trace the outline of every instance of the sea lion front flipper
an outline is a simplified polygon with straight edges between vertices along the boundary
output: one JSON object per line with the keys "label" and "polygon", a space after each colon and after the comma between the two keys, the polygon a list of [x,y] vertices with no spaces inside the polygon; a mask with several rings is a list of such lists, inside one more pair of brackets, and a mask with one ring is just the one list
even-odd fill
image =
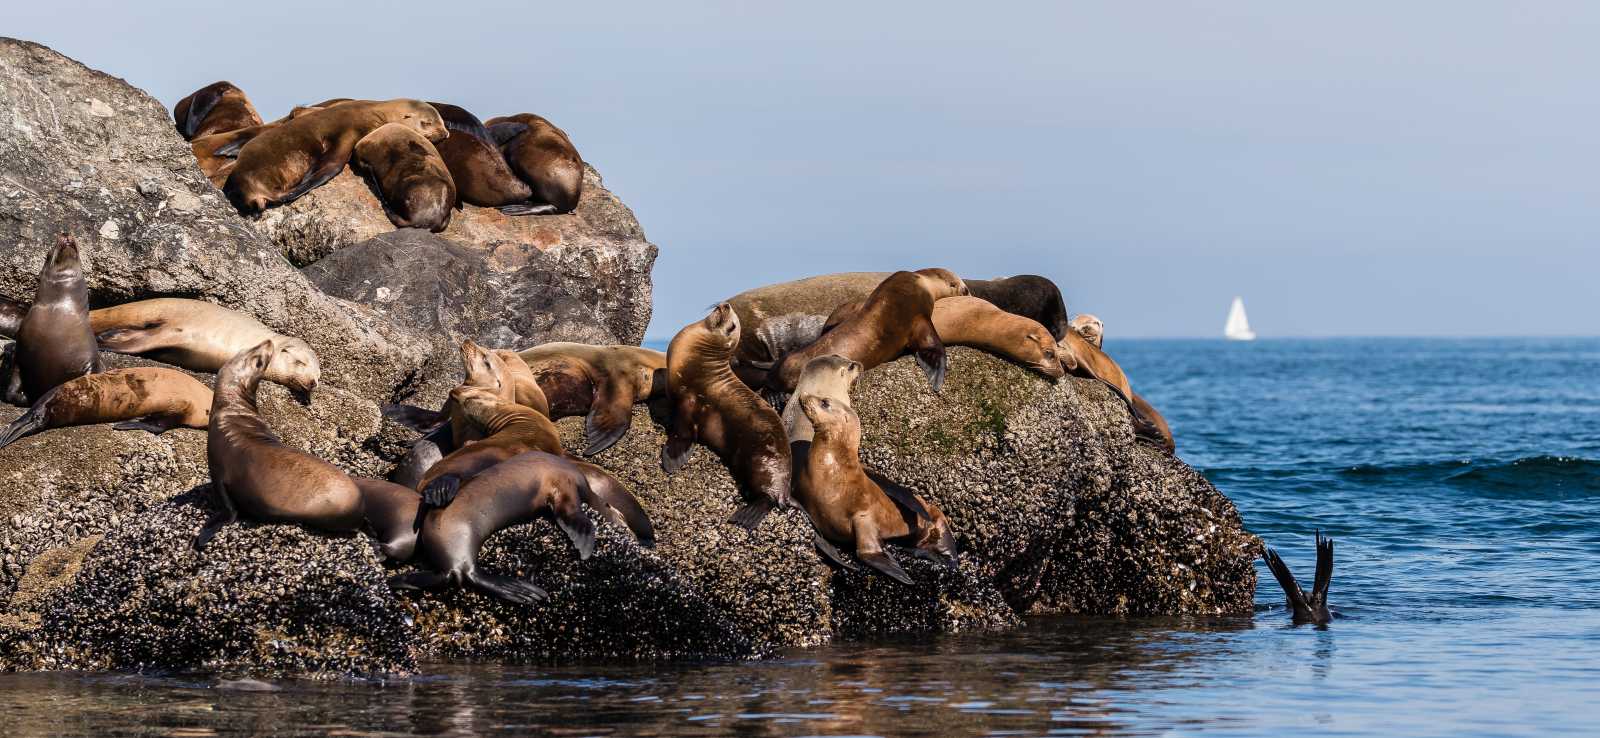
{"label": "sea lion front flipper", "polygon": [[58,386],[47,391],[20,417],[11,423],[0,436],[0,448],[4,448],[21,439],[45,429],[48,421],[47,416],[48,404],[61,387]]}
{"label": "sea lion front flipper", "polygon": [[1331,579],[1334,563],[1334,548],[1332,539],[1324,537],[1320,531],[1316,531],[1317,559],[1313,590],[1310,598],[1310,602],[1325,605]]}
{"label": "sea lion front flipper", "polygon": [[729,522],[744,529],[754,531],[765,518],[774,508],[776,503],[770,498],[763,496],[742,506],[729,518]]}
{"label": "sea lion front flipper", "polygon": [[503,146],[529,130],[529,126],[525,123],[506,121],[486,127],[487,132],[493,140],[496,146]]}
{"label": "sea lion front flipper", "polygon": [[530,581],[497,575],[469,571],[465,578],[467,583],[490,595],[515,604],[530,605],[548,601],[549,597],[547,592]]}
{"label": "sea lion front flipper", "polygon": [[687,462],[698,430],[694,422],[697,406],[696,401],[692,397],[684,399],[673,406],[668,424],[668,436],[662,450],[661,465],[664,472],[670,475],[682,468]]}
{"label": "sea lion front flipper", "polygon": [[162,343],[157,338],[157,330],[162,326],[160,321],[137,328],[116,328],[103,331],[95,336],[99,349],[124,354],[137,354],[162,348]]}
{"label": "sea lion front flipper", "polygon": [[448,421],[448,417],[444,411],[435,411],[407,404],[387,404],[380,407],[383,417],[405,427],[424,433],[431,432]]}
{"label": "sea lion front flipper", "polygon": [[431,507],[442,508],[448,506],[458,495],[462,480],[459,474],[444,474],[430,482],[421,492],[424,505]]}
{"label": "sea lion front flipper", "polygon": [[847,560],[845,556],[830,542],[823,538],[820,533],[814,532],[814,545],[825,561],[829,561],[844,569],[851,571],[859,571],[859,566]]}
{"label": "sea lion front flipper", "polygon": [[1297,619],[1302,617],[1309,618],[1311,611],[1306,601],[1305,596],[1292,573],[1275,550],[1269,547],[1262,556],[1285,593],[1288,605],[1294,613]]}
{"label": "sea lion front flipper", "polygon": [[857,556],[863,563],[894,580],[906,585],[913,585],[914,581],[886,551],[880,550],[873,552],[862,552],[858,550]]}
{"label": "sea lion front flipper", "polygon": [[182,123],[185,140],[192,138],[205,118],[222,98],[222,90],[214,85],[210,85],[190,95],[188,114]]}
{"label": "sea lion front flipper", "polygon": [[[580,560],[586,560],[594,553],[596,542],[596,533],[593,523],[583,511],[582,505],[575,504],[565,513],[555,509],[555,523],[569,538],[579,553]],[[587,495],[580,493],[580,498],[594,494],[591,492]]]}
{"label": "sea lion front flipper", "polygon": [[578,461],[578,466],[583,470],[589,483],[590,494],[585,500],[586,504],[595,509],[612,522],[631,531],[641,547],[650,548],[656,544],[653,525],[637,499],[609,472],[593,464]]}
{"label": "sea lion front flipper", "polygon": [[214,501],[220,505],[220,509],[212,513],[196,536],[192,543],[192,547],[197,553],[202,552],[209,542],[221,528],[233,523],[237,520],[237,512],[220,481],[213,481],[213,493]]}
{"label": "sea lion front flipper", "polygon": [[583,455],[592,456],[607,450],[625,435],[630,428],[632,416],[632,392],[625,392],[621,382],[609,379],[597,383],[590,411],[585,420],[585,435],[587,446],[583,451]]}
{"label": "sea lion front flipper", "polygon": [[295,200],[312,190],[330,181],[342,171],[348,162],[348,156],[342,158],[326,156],[318,161],[318,165],[308,172],[297,185],[286,194],[283,198],[275,200],[273,204],[278,205],[286,204]]}
{"label": "sea lion front flipper", "polygon": [[144,418],[121,422],[112,425],[113,430],[144,430],[156,435],[160,435],[179,426],[181,418],[171,415],[153,415]]}
{"label": "sea lion front flipper", "polygon": [[948,366],[948,358],[946,350],[931,321],[927,319],[921,319],[913,326],[908,348],[913,350],[917,363],[929,380],[934,393],[940,392]]}
{"label": "sea lion front flipper", "polygon": [[877,484],[894,503],[913,516],[913,521],[920,519],[932,522],[931,515],[921,501],[912,490],[889,479],[877,471],[870,469],[863,469],[870,480]]}
{"label": "sea lion front flipper", "polygon": [[498,207],[499,212],[508,216],[529,216],[554,214],[559,212],[555,205],[546,204],[517,203]]}

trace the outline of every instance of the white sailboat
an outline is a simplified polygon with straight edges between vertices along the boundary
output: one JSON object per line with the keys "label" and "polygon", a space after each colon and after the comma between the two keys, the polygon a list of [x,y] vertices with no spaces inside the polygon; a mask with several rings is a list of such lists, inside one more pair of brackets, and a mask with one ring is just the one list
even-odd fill
{"label": "white sailboat", "polygon": [[1250,329],[1241,296],[1236,296],[1233,301],[1228,315],[1224,331],[1226,339],[1236,341],[1253,341],[1257,335]]}

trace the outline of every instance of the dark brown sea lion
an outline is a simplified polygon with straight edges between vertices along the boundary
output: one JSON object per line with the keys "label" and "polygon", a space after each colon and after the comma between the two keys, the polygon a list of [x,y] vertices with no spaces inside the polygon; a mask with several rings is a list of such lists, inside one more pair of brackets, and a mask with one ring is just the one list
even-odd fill
{"label": "dark brown sea lion", "polygon": [[1010,277],[987,280],[966,280],[971,296],[984,299],[1006,312],[1035,320],[1048,330],[1053,340],[1060,340],[1070,328],[1065,302],[1057,285],[1047,278],[1036,275],[1018,275]]}
{"label": "dark brown sea lion", "polygon": [[173,111],[176,127],[185,140],[192,140],[204,136],[262,125],[263,121],[242,90],[228,81],[219,81],[201,88],[178,102]]}
{"label": "dark brown sea lion", "polygon": [[29,407],[52,388],[73,378],[103,371],[94,333],[90,330],[87,290],[77,246],[70,236],[62,233],[45,257],[34,299],[17,332],[13,371],[6,389],[6,401]]}
{"label": "dark brown sea lion", "polygon": [[495,597],[515,603],[530,604],[548,599],[547,593],[532,582],[478,571],[476,556],[484,540],[499,530],[543,517],[552,519],[573,543],[581,559],[588,559],[595,547],[595,530],[580,501],[591,496],[586,478],[571,461],[540,451],[530,451],[488,468],[463,486],[451,506],[426,514],[417,541],[417,557],[422,569],[390,579],[391,585],[401,589],[431,590],[467,584]]}
{"label": "dark brown sea lion", "polygon": [[436,146],[454,181],[458,197],[457,208],[462,203],[496,208],[529,204],[534,191],[514,173],[494,139],[479,118],[461,107],[444,103],[430,102],[441,113],[450,135]]}
{"label": "dark brown sea lion", "polygon": [[[282,444],[258,413],[255,398],[260,379],[279,351],[270,339],[235,356],[220,368],[216,380],[207,441],[207,456],[217,510],[210,516],[192,544],[197,551],[202,550],[214,535],[241,515],[257,521],[300,524],[321,531],[391,530],[397,511],[382,507],[383,492],[394,493],[389,485],[371,479],[359,483],[330,463]],[[406,541],[390,538],[378,541],[385,551],[405,549]],[[366,499],[369,494],[375,495],[369,512]]]}
{"label": "dark brown sea lion", "polygon": [[357,142],[377,128],[388,123],[400,123],[413,128],[430,141],[442,140],[447,134],[441,115],[431,106],[418,100],[399,99],[380,102],[351,101],[308,113],[273,127],[252,139],[239,150],[238,161],[223,188],[224,193],[240,213],[255,214],[270,206],[289,202],[335,177],[350,160]]}
{"label": "dark brown sea lion", "polygon": [[631,426],[632,408],[636,403],[659,402],[666,397],[666,355],[658,351],[627,345],[598,346],[565,342],[552,342],[521,351],[519,357],[531,371],[550,402],[548,415],[553,419],[585,415],[586,447],[582,453],[591,456],[603,452],[623,437]]}
{"label": "dark brown sea lion", "polygon": [[739,339],[739,321],[731,306],[723,302],[704,319],[686,326],[670,342],[667,353],[667,399],[671,409],[667,437],[661,456],[663,470],[670,476],[685,464],[694,443],[701,443],[716,452],[733,476],[744,504],[729,521],[752,531],[773,508],[790,506],[791,453],[780,417],[733,373],[729,362]]}
{"label": "dark brown sea lion", "polygon": [[209,302],[178,298],[155,298],[89,311],[90,325],[102,349],[119,353],[139,355],[194,371],[215,372],[240,352],[270,339],[278,350],[264,377],[291,390],[305,404],[320,379],[320,365],[317,355],[304,340],[276,333],[250,316]]}
{"label": "dark brown sea lion", "polygon": [[401,123],[387,123],[368,134],[355,145],[353,161],[377,186],[386,215],[397,228],[424,228],[436,233],[444,230],[450,222],[457,195],[452,175],[434,145],[413,128]]}
{"label": "dark brown sea lion", "polygon": [[935,504],[898,485],[881,486],[863,470],[859,459],[860,421],[852,407],[813,395],[800,395],[796,400],[815,430],[812,442],[796,442],[795,501],[806,511],[815,531],[815,545],[825,558],[845,568],[856,568],[838,551],[838,546],[853,548],[856,558],[884,575],[908,585],[913,580],[883,548],[884,542],[911,546],[918,556],[955,567],[957,551],[947,518]]}
{"label": "dark brown sea lion", "polygon": [[14,339],[18,334],[29,307],[27,303],[16,301],[0,296],[0,336]]}
{"label": "dark brown sea lion", "polygon": [[[1139,439],[1153,444],[1169,453],[1175,453],[1175,439],[1169,425],[1162,415],[1147,400],[1130,389],[1127,398],[1135,435]],[[1071,321],[1072,330],[1080,335],[1097,349],[1101,349],[1103,343],[1104,329],[1103,321],[1091,314],[1080,314]]]}
{"label": "dark brown sea lion", "polygon": [[853,316],[845,319],[809,345],[786,354],[766,376],[765,388],[770,400],[781,402],[792,392],[806,363],[817,356],[836,354],[860,362],[865,371],[909,353],[914,354],[936,393],[941,388],[947,363],[944,347],[932,322],[935,300],[965,294],[967,288],[954,274],[942,269],[926,269],[915,272],[895,272],[876,287]]}
{"label": "dark brown sea lion", "polygon": [[1317,560],[1313,590],[1308,596],[1300,587],[1292,572],[1272,548],[1266,548],[1264,558],[1284,592],[1295,623],[1328,624],[1332,619],[1327,600],[1334,563],[1334,545],[1332,539],[1324,537],[1319,530],[1316,534]]}
{"label": "dark brown sea lion", "polygon": [[0,434],[0,449],[22,438],[47,429],[91,424],[114,423],[118,430],[143,429],[159,434],[178,426],[200,429],[208,428],[213,392],[200,382],[177,370],[155,367],[142,367],[112,370],[71,379],[49,390],[23,415]]}
{"label": "dark brown sea lion", "polygon": [[531,187],[533,204],[516,210],[502,208],[502,212],[517,215],[534,215],[572,212],[578,205],[581,195],[584,168],[582,159],[566,133],[543,117],[528,113],[492,118],[486,125],[496,140],[513,172]]}

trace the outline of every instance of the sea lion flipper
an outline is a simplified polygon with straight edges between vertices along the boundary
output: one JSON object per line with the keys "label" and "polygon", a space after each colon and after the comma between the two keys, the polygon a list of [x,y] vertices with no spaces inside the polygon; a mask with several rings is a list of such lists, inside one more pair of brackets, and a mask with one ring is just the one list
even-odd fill
{"label": "sea lion flipper", "polygon": [[764,496],[742,506],[729,518],[729,522],[747,530],[754,531],[764,519],[775,507],[775,502],[770,498]]}
{"label": "sea lion flipper", "polygon": [[214,500],[220,507],[210,515],[192,542],[192,547],[197,553],[202,552],[209,542],[222,528],[237,521],[237,512],[220,481],[214,481],[213,486],[213,494]]}
{"label": "sea lion flipper", "polygon": [[182,122],[183,135],[186,140],[192,138],[211,111],[222,98],[225,90],[222,86],[214,84],[205,87],[193,93],[189,99],[188,115]]}
{"label": "sea lion flipper", "polygon": [[158,324],[131,328],[126,327],[106,330],[95,336],[99,349],[124,354],[137,354],[161,348],[163,343],[158,340],[155,330],[162,326]]}
{"label": "sea lion flipper", "polygon": [[948,365],[948,354],[931,321],[925,319],[919,321],[912,329],[909,346],[913,350],[917,363],[927,377],[934,392],[940,393]]}
{"label": "sea lion flipper", "polygon": [[581,505],[573,505],[571,511],[565,514],[557,511],[555,518],[557,525],[569,538],[578,552],[580,560],[586,560],[594,553],[596,542],[596,535],[593,523],[583,512]]}
{"label": "sea lion flipper", "polygon": [[829,561],[846,570],[855,571],[859,570],[858,566],[846,558],[833,544],[822,537],[820,533],[814,533],[814,545],[825,561]]}
{"label": "sea lion flipper", "polygon": [[453,474],[444,474],[428,483],[421,493],[424,506],[442,508],[448,506],[458,495],[462,480],[461,475]]}
{"label": "sea lion flipper", "polygon": [[913,521],[920,519],[932,522],[933,518],[921,501],[912,490],[889,479],[879,472],[869,469],[863,469],[870,480],[877,484],[894,503],[913,516]]}
{"label": "sea lion flipper", "polygon": [[590,496],[584,501],[613,523],[626,528],[632,533],[641,547],[650,548],[656,544],[653,525],[637,499],[612,475],[599,467],[591,464],[581,464],[589,483]]}
{"label": "sea lion flipper", "polygon": [[437,428],[448,421],[448,417],[444,411],[435,411],[407,404],[385,404],[380,407],[383,417],[405,427],[421,432],[427,433]]}
{"label": "sea lion flipper", "polygon": [[1270,547],[1265,550],[1263,557],[1281,587],[1285,592],[1287,603],[1298,618],[1302,612],[1309,616],[1310,610],[1306,602],[1304,594],[1291,571],[1276,552]]}
{"label": "sea lion flipper", "polygon": [[498,211],[508,216],[529,216],[554,214],[558,212],[556,206],[548,204],[516,203],[497,207]]}
{"label": "sea lion flipper", "polygon": [[115,430],[144,430],[156,435],[160,435],[180,425],[181,418],[169,415],[167,416],[155,416],[116,423],[111,427]]}
{"label": "sea lion flipper", "polygon": [[485,127],[496,146],[503,146],[529,130],[529,126],[525,123],[506,121]]}
{"label": "sea lion flipper", "polygon": [[547,592],[530,581],[508,577],[471,571],[465,577],[466,582],[490,595],[515,604],[530,605],[548,601],[549,597]]}
{"label": "sea lion flipper", "polygon": [[661,465],[664,472],[670,475],[682,468],[687,462],[695,439],[698,434],[693,419],[696,412],[696,401],[691,397],[680,400],[672,409],[668,425],[668,437],[661,452]]}
{"label": "sea lion flipper", "polygon": [[298,184],[280,199],[276,200],[274,204],[286,204],[295,200],[314,189],[330,181],[342,171],[348,162],[348,157],[343,159],[332,157],[328,157],[318,162],[318,166],[309,171]]}
{"label": "sea lion flipper", "polygon": [[914,581],[886,551],[882,550],[864,553],[858,550],[857,558],[870,567],[902,584],[913,585]]}
{"label": "sea lion flipper", "polygon": [[620,382],[610,380],[599,382],[585,422],[585,433],[587,446],[583,451],[584,456],[592,456],[607,450],[625,435],[630,428],[632,415],[632,392],[624,394],[619,386]]}
{"label": "sea lion flipper", "polygon": [[21,439],[44,429],[47,424],[47,410],[50,401],[59,390],[59,386],[47,391],[20,417],[9,425],[0,436],[0,448],[4,448]]}
{"label": "sea lion flipper", "polygon": [[1334,547],[1332,539],[1324,537],[1320,531],[1316,531],[1317,552],[1317,562],[1313,590],[1310,599],[1312,603],[1325,604],[1330,585],[1334,562]]}

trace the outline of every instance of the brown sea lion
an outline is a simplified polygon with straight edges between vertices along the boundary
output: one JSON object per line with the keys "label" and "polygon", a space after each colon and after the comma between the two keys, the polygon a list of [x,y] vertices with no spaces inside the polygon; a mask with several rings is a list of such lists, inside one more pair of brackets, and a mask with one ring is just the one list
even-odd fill
{"label": "brown sea lion", "polygon": [[534,215],[572,212],[578,205],[581,195],[584,167],[582,159],[566,133],[543,117],[528,113],[492,118],[486,124],[491,134],[498,143],[512,171],[532,188],[531,204],[522,207],[502,208],[502,212],[515,215]]}
{"label": "brown sea lion", "polygon": [[1308,623],[1323,625],[1330,623],[1332,619],[1327,600],[1334,563],[1334,545],[1332,539],[1324,537],[1318,530],[1316,536],[1317,559],[1313,589],[1309,595],[1303,591],[1291,571],[1274,549],[1266,548],[1264,558],[1286,596],[1287,605],[1291,611],[1293,622],[1297,624]]}
{"label": "brown sea lion", "polygon": [[201,88],[178,102],[173,110],[176,127],[185,140],[193,140],[199,137],[262,125],[263,121],[242,90],[228,81],[219,81]]}
{"label": "brown sea lion", "polygon": [[987,280],[966,280],[971,296],[984,299],[1006,312],[1035,320],[1048,330],[1053,340],[1060,340],[1070,328],[1065,302],[1057,285],[1047,278],[1036,275],[1018,275],[1010,277]]}
{"label": "brown sea lion", "polygon": [[[418,484],[426,508],[450,506],[461,484],[490,467],[528,451],[538,450],[560,456],[567,455],[560,442],[558,429],[548,417],[529,408],[503,399],[490,389],[462,386],[451,391],[452,403],[482,432],[483,438],[458,448],[427,471]],[[647,515],[632,494],[605,469],[573,458],[574,463],[584,475],[594,497],[585,497],[584,502],[612,522],[633,532],[642,547],[654,546],[654,532]]]}
{"label": "brown sea lion", "polygon": [[[1169,453],[1175,453],[1175,438],[1165,418],[1146,399],[1130,390],[1127,399],[1135,435],[1139,439],[1153,444]],[[1071,321],[1072,329],[1097,349],[1102,348],[1104,332],[1103,322],[1097,317],[1091,314],[1080,314]]]}
{"label": "brown sea lion", "polygon": [[[835,403],[853,407],[849,392],[853,384],[863,371],[861,363],[836,355],[828,355],[811,359],[806,365],[796,386],[795,396],[809,395],[830,400]],[[797,442],[811,442],[813,437],[812,425],[798,403],[791,402],[786,405],[782,415],[787,437],[791,445]]]}
{"label": "brown sea lion", "polygon": [[291,390],[302,403],[307,403],[320,378],[320,365],[317,355],[304,340],[278,334],[248,315],[209,302],[179,298],[155,298],[89,311],[89,321],[102,349],[118,353],[139,355],[194,371],[215,372],[240,352],[270,339],[279,350],[266,371],[265,378]]}
{"label": "brown sea lion", "polygon": [[[979,349],[1035,371],[1052,379],[1058,379],[1065,374],[1058,357],[1058,346],[1047,330],[1035,320],[1003,310],[980,298],[968,296],[954,296],[938,300],[933,311],[933,322],[941,341],[947,346],[965,346]],[[845,320],[857,314],[864,303],[858,301],[842,305],[830,315],[823,329],[826,333]]]}
{"label": "brown sea lion", "polygon": [[45,392],[28,411],[0,434],[0,449],[22,438],[51,428],[108,423],[120,430],[142,429],[158,434],[179,426],[200,429],[208,428],[213,392],[202,383],[177,370],[155,367],[141,367],[112,370],[71,379]]}
{"label": "brown sea lion", "polygon": [[814,357],[835,354],[860,362],[864,372],[908,353],[914,354],[936,393],[941,388],[947,363],[944,347],[932,322],[935,301],[942,298],[966,294],[966,286],[954,274],[942,269],[926,269],[916,272],[897,272],[889,276],[872,291],[857,312],[805,347],[786,354],[766,376],[765,388],[769,399],[780,403],[792,392],[806,363]]}
{"label": "brown sea lion", "polygon": [[1070,323],[1070,328],[1075,331],[1097,348],[1103,349],[1104,324],[1096,315],[1083,313],[1073,318]]}
{"label": "brown sea lion", "polygon": [[470,112],[458,106],[436,102],[430,102],[441,114],[449,131],[448,137],[436,146],[454,181],[458,195],[457,208],[462,203],[496,208],[529,204],[534,191],[514,173],[494,139],[480,120]]}
{"label": "brown sea lion", "polygon": [[240,213],[255,214],[270,206],[290,202],[335,177],[349,161],[357,142],[377,128],[388,123],[400,123],[413,128],[430,141],[442,140],[447,134],[442,118],[432,106],[417,100],[398,99],[381,102],[351,101],[305,114],[273,127],[252,139],[239,150],[238,161],[223,188],[224,194]]}
{"label": "brown sea lion", "polygon": [[816,276],[747,290],[727,299],[740,319],[741,331],[739,346],[734,358],[735,369],[743,376],[759,380],[784,354],[804,347],[821,336],[826,318],[841,304],[864,299],[892,273],[886,272],[849,272]]}
{"label": "brown sea lion", "polygon": [[6,388],[5,399],[13,404],[30,406],[52,388],[71,379],[103,370],[94,334],[90,328],[86,283],[76,242],[69,236],[62,233],[45,257],[34,299],[17,332],[13,371]]}
{"label": "brown sea lion", "polygon": [[791,453],[782,422],[777,413],[734,374],[729,363],[739,339],[739,321],[731,306],[722,302],[704,319],[686,326],[670,342],[667,353],[667,399],[670,409],[667,438],[661,454],[662,468],[670,476],[686,463],[694,442],[701,443],[716,452],[731,473],[746,504],[733,514],[730,523],[753,530],[773,508],[790,506]]}
{"label": "brown sea lion", "polygon": [[444,230],[450,222],[457,195],[452,175],[434,145],[413,128],[401,123],[389,123],[377,128],[357,142],[352,161],[377,187],[386,215],[397,228],[424,228],[436,233]]}
{"label": "brown sea lion", "polygon": [[795,500],[807,513],[815,531],[815,545],[825,558],[845,568],[856,568],[839,552],[838,545],[853,548],[856,558],[881,573],[907,585],[913,580],[883,548],[885,542],[913,547],[917,556],[954,566],[956,562],[956,547],[948,520],[935,504],[898,485],[882,486],[864,471],[859,460],[860,422],[852,407],[813,395],[799,395],[796,400],[815,430],[812,442],[796,442]]}
{"label": "brown sea lion", "polygon": [[1058,344],[1058,356],[1064,369],[1068,372],[1076,376],[1099,380],[1113,389],[1125,402],[1131,397],[1132,393],[1128,379],[1120,367],[1114,360],[1075,331],[1069,331]]}
{"label": "brown sea lion", "polygon": [[15,301],[0,295],[0,336],[14,339],[18,334],[29,307],[27,303]]}
{"label": "brown sea lion", "polygon": [[394,577],[389,582],[397,589],[433,590],[467,584],[495,597],[515,603],[530,604],[548,599],[547,593],[532,582],[478,571],[476,557],[482,542],[496,532],[510,526],[550,517],[573,543],[581,559],[587,559],[595,549],[595,526],[583,511],[582,500],[593,495],[584,489],[589,483],[571,461],[541,451],[530,451],[488,468],[462,487],[452,506],[431,512],[424,518],[417,542],[417,557],[422,569]]}
{"label": "brown sea lion", "polygon": [[666,355],[660,351],[625,345],[599,346],[566,342],[552,342],[524,350],[519,355],[550,400],[549,415],[552,419],[585,415],[585,456],[596,455],[611,447],[626,434],[631,425],[633,405],[644,403],[661,404],[666,395]]}
{"label": "brown sea lion", "polygon": [[[300,524],[324,532],[344,532],[364,529],[380,533],[393,530],[395,518],[405,513],[382,506],[398,494],[391,485],[375,480],[356,480],[328,462],[282,444],[260,416],[256,404],[256,393],[263,374],[280,351],[270,339],[240,353],[223,365],[217,374],[207,440],[207,457],[217,510],[210,516],[192,544],[199,552],[220,529],[237,520],[240,513],[256,521]],[[408,544],[401,538],[379,538],[379,544],[386,552],[404,550]]]}

